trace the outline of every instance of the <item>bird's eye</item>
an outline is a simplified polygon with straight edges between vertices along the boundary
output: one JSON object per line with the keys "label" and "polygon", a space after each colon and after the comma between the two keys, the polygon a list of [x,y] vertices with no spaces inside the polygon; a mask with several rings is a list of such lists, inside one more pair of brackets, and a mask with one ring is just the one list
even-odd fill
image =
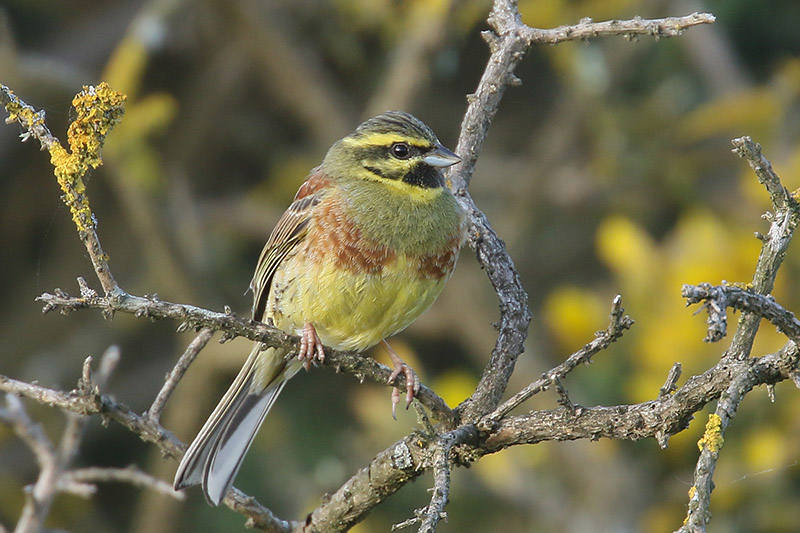
{"label": "bird's eye", "polygon": [[391,145],[390,149],[391,153],[395,158],[399,159],[404,160],[409,158],[411,154],[410,148],[408,144],[403,142],[396,142]]}

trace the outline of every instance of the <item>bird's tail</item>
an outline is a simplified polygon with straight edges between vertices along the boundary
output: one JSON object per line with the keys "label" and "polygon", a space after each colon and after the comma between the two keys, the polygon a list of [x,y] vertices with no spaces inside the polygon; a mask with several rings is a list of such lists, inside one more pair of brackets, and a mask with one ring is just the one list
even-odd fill
{"label": "bird's tail", "polygon": [[283,354],[271,347],[262,352],[257,343],[238,375],[185,453],[178,468],[174,483],[175,490],[201,483],[207,501],[212,505],[217,506],[228,491],[259,428],[289,378],[296,372],[295,368],[288,369],[282,362]]}

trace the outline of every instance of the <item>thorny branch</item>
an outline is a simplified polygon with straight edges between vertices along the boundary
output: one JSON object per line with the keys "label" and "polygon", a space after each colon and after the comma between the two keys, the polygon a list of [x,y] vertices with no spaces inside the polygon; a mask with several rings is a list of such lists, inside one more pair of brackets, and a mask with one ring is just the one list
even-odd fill
{"label": "thorny branch", "polygon": [[[248,525],[270,531],[349,529],[384,499],[426,470],[435,473],[431,502],[420,514],[421,531],[434,531],[448,501],[451,468],[510,446],[546,440],[655,437],[665,447],[668,436],[684,429],[695,412],[718,397],[717,418],[710,420],[701,455],[703,476],[697,474],[693,498],[686,524],[705,526],[713,469],[725,429],[744,395],[756,385],[771,384],[796,375],[799,353],[793,341],[774,354],[748,359],[757,325],[762,315],[777,324],[791,340],[797,338],[798,324],[794,316],[767,297],[797,222],[796,201],[782,186],[758,147],[749,138],[735,139],[736,152],[746,158],[770,193],[775,208],[751,290],[703,285],[691,288],[693,301],[705,300],[713,328],[709,340],[724,335],[726,307],[745,310],[730,352],[734,356],[677,388],[681,367],[676,363],[656,400],[636,405],[574,409],[560,383],[567,374],[620,337],[633,321],[623,314],[619,296],[614,301],[610,326],[582,349],[498,407],[526,337],[530,315],[525,292],[504,245],[466,191],[488,131],[506,87],[521,83],[513,72],[532,44],[580,40],[611,35],[667,37],[680,34],[686,28],[715,21],[709,13],[655,20],[637,19],[596,23],[586,19],[577,24],[543,31],[523,25],[514,0],[496,0],[489,18],[492,31],[483,33],[492,54],[463,119],[457,152],[465,161],[447,177],[449,184],[470,216],[469,240],[497,292],[501,308],[500,335],[474,395],[453,411],[431,390],[423,388],[419,400],[440,418],[439,435],[412,433],[380,453],[300,523],[285,522],[234,488],[225,500],[228,505],[248,517]],[[101,297],[79,278],[80,296],[72,297],[58,290],[41,296],[46,311],[98,308],[110,319],[115,312],[131,313],[143,318],[167,318],[180,322],[179,331],[203,329],[181,358],[145,416],[140,416],[104,394],[92,382],[88,364],[78,390],[66,393],[0,376],[0,389],[83,415],[101,413],[158,446],[164,454],[178,457],[184,446],[157,422],[162,408],[186,367],[216,331],[223,331],[221,342],[239,335],[275,346],[295,348],[298,339],[267,326],[224,313],[127,294],[115,282],[97,237],[81,177],[59,174],[59,160],[74,156],[85,169],[98,164],[101,139],[121,114],[121,99],[110,105],[110,122],[71,131],[69,155],[44,125],[44,116],[20,100],[7,88],[0,85],[0,104],[24,127],[23,140],[34,136],[51,154],[58,177],[105,294]],[[326,363],[360,377],[384,382],[390,371],[368,358],[331,349]],[[66,433],[58,452],[30,431],[19,430],[39,458],[56,455],[62,470],[77,450],[81,426],[76,422]],[[508,414],[532,395],[554,386],[561,396],[561,408],[512,416]],[[136,474],[73,471],[64,483],[77,491],[86,491],[86,483],[103,476],[137,478]],[[103,133],[97,144],[87,147],[83,133],[94,128]],[[87,88],[81,97],[91,100],[106,92]],[[44,517],[40,509],[32,519]],[[34,429],[32,421],[21,424]]]}

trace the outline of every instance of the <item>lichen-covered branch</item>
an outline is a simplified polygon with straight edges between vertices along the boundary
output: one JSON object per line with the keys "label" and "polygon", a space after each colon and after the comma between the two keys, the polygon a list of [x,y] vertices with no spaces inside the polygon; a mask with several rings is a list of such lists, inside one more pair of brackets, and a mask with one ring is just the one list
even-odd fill
{"label": "lichen-covered branch", "polygon": [[84,178],[89,169],[96,168],[101,164],[100,150],[108,133],[121,119],[124,112],[125,95],[112,90],[107,84],[102,83],[95,87],[87,86],[72,100],[77,116],[68,129],[69,153],[50,132],[45,123],[45,111],[37,111],[20,99],[6,86],[0,84],[0,102],[8,114],[7,123],[18,122],[23,129],[22,141],[35,137],[50,154],[56,178],[64,193],[63,200],[70,210],[79,235],[87,249],[97,275],[106,294],[110,294],[117,290],[118,286],[112,275],[95,229],[96,223],[85,190]]}

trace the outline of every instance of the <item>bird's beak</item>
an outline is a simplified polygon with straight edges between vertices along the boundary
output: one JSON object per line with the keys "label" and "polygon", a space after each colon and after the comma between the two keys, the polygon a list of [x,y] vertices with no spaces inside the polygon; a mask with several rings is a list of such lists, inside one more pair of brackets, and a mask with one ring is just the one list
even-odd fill
{"label": "bird's beak", "polygon": [[461,158],[453,152],[440,144],[436,144],[433,150],[428,153],[423,159],[424,162],[431,166],[444,168],[455,164],[461,162]]}

